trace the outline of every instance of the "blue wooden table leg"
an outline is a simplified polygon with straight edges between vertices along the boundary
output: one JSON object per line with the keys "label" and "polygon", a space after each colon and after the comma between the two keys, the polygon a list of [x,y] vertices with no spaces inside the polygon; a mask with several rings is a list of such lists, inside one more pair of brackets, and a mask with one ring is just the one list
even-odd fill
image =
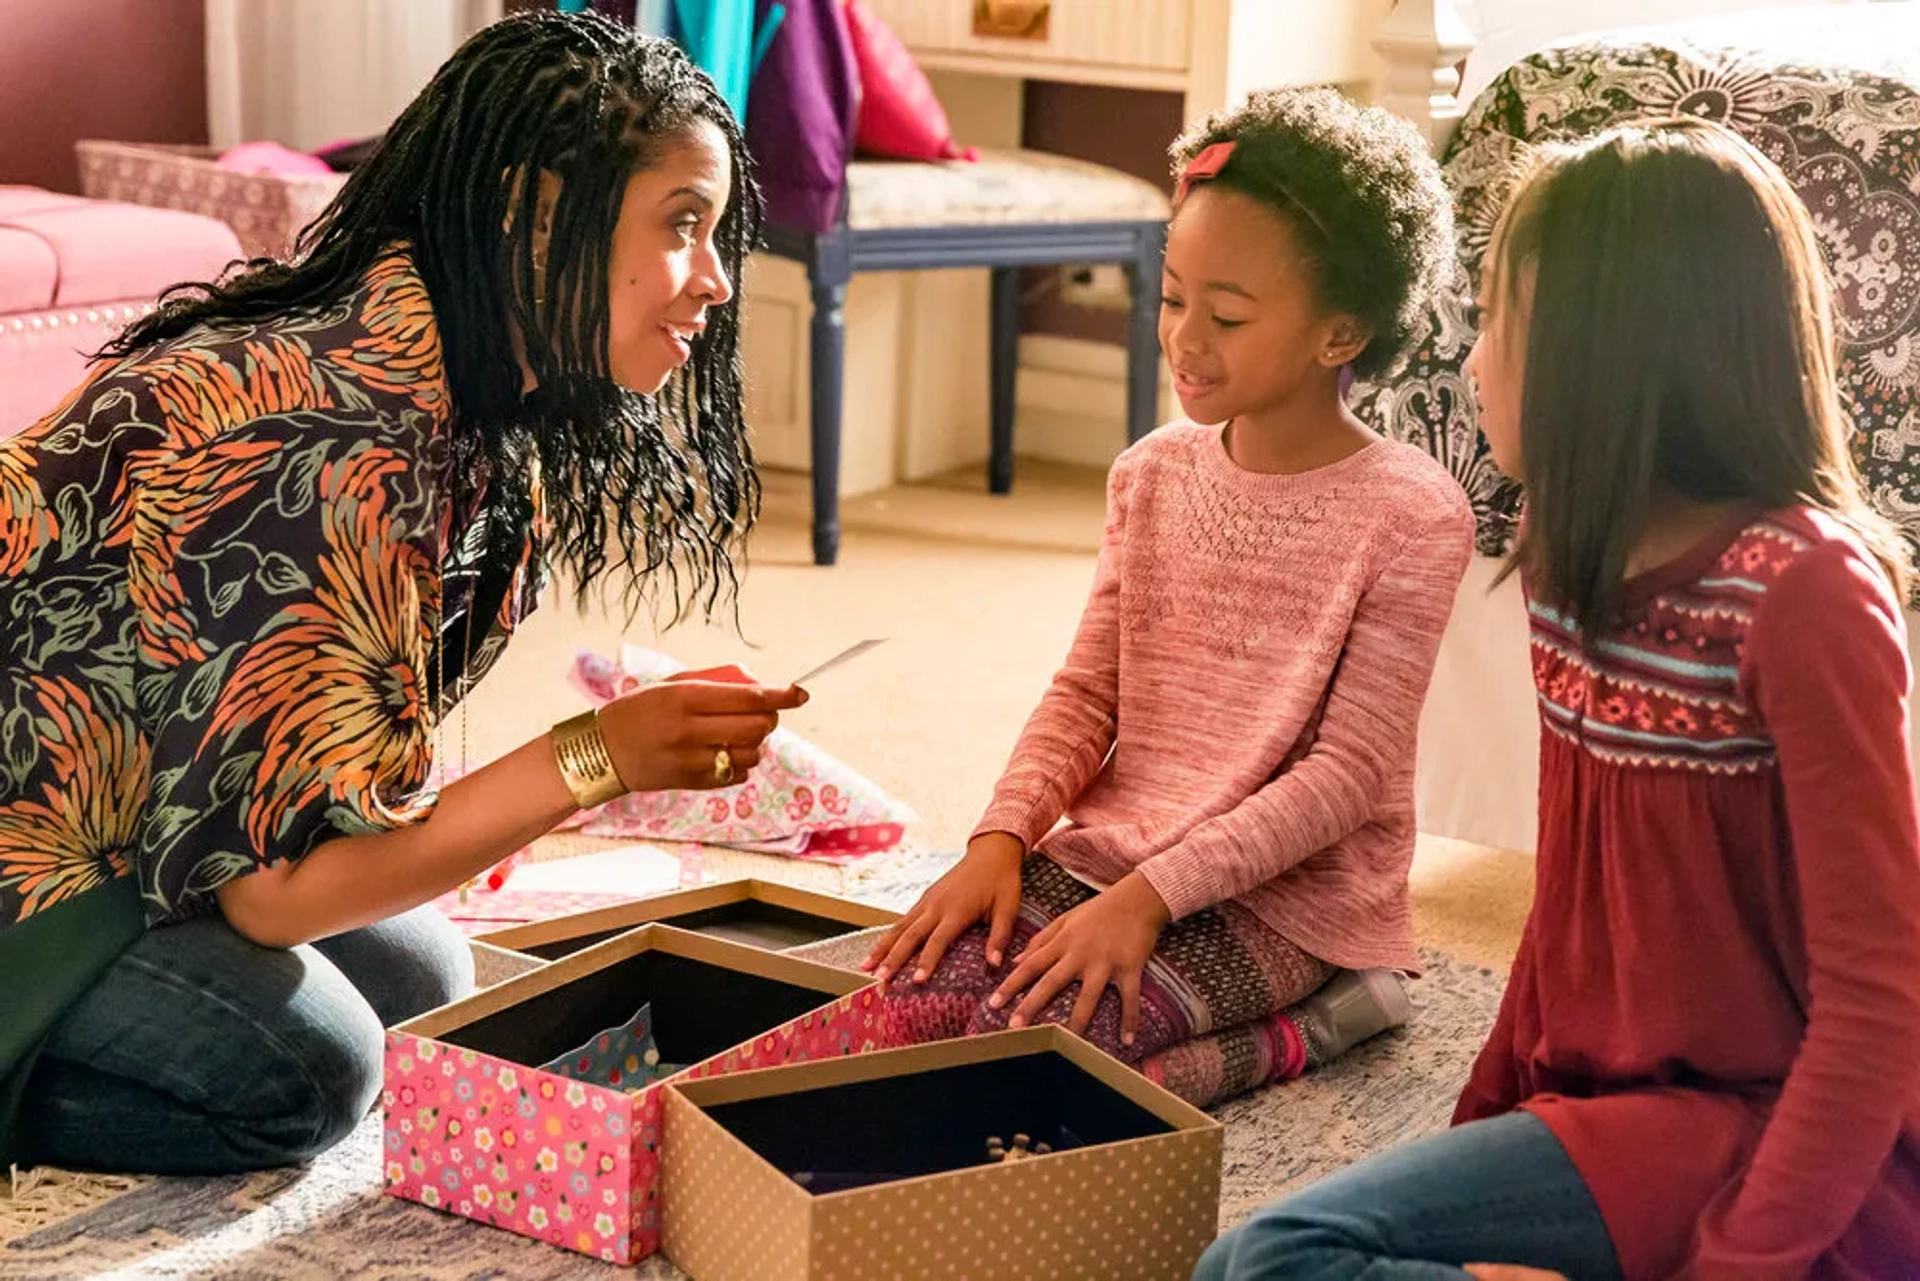
{"label": "blue wooden table leg", "polygon": [[1020,308],[1019,269],[1002,267],[990,270],[990,447],[988,478],[990,492],[1004,495],[1011,491],[1014,472],[1014,429],[1018,360]]}
{"label": "blue wooden table leg", "polygon": [[813,510],[812,536],[815,564],[825,566],[836,563],[840,537],[839,494],[845,348],[845,305],[847,285],[844,281],[815,282],[812,286],[812,312],[810,338],[810,416]]}
{"label": "blue wooden table leg", "polygon": [[1163,251],[1163,233],[1157,230],[1146,234],[1140,257],[1128,266],[1130,301],[1127,334],[1126,424],[1129,444],[1137,442],[1158,425],[1160,354],[1157,334]]}

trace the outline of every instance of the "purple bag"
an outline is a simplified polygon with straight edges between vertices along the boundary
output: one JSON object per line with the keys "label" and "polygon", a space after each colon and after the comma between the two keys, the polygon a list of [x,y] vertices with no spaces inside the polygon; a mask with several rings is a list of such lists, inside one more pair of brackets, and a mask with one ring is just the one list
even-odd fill
{"label": "purple bag", "polygon": [[[777,0],[787,10],[756,73],[749,101],[746,137],[766,199],[769,223],[819,234],[829,230],[841,219],[847,163],[852,155],[861,93],[858,72],[844,11],[838,0]],[[762,30],[775,0],[756,0],[756,30]]]}

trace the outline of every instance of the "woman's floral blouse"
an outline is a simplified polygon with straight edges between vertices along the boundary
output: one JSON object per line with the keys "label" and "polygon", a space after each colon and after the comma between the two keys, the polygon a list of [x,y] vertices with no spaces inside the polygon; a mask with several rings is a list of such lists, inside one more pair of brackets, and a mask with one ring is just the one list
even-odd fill
{"label": "woman's floral blouse", "polygon": [[[451,548],[444,431],[450,408],[439,337],[425,287],[400,251],[380,261],[354,297],[319,314],[243,327],[203,328],[98,370],[42,423],[0,443],[0,931],[125,876],[135,876],[150,924],[210,911],[216,887],[261,866],[301,856],[331,836],[382,831],[422,817],[427,805],[438,671],[456,671],[444,707],[483,673],[538,592],[531,549],[505,591],[477,589],[477,538]],[[451,623],[475,600],[502,602],[474,653],[450,665],[435,647],[445,581]]]}

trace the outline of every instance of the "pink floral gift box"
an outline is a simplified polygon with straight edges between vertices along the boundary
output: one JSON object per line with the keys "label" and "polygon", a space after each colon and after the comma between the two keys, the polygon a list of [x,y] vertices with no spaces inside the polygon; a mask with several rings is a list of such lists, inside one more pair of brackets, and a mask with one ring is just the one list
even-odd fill
{"label": "pink floral gift box", "polygon": [[[888,1040],[878,991],[864,975],[651,923],[390,1029],[385,1054],[383,1181],[387,1193],[615,1263],[632,1264],[659,1248],[663,1108],[658,1077],[685,1063],[676,1080],[885,1049]],[[656,1060],[612,1062],[606,1084],[577,1080],[545,1066],[576,1050],[591,1058],[595,1045],[632,1020],[647,1005]]]}

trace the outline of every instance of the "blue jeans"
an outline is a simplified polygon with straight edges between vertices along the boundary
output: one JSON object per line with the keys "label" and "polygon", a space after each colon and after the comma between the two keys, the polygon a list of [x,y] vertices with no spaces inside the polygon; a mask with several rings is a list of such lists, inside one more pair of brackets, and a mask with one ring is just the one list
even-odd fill
{"label": "blue jeans", "polygon": [[1621,1275],[1613,1246],[1597,1206],[1565,1151],[1544,1123],[1527,1113],[1515,1113],[1439,1133],[1374,1156],[1257,1212],[1211,1246],[1198,1263],[1193,1281],[1251,1281],[1255,1278],[1286,1278],[1290,1281],[1460,1281],[1465,1263],[1518,1264],[1557,1271],[1576,1281],[1615,1281]]}
{"label": "blue jeans", "polygon": [[27,1143],[34,1160],[67,1168],[181,1174],[212,1174],[285,1165],[311,1158],[344,1138],[367,1114],[381,1087],[384,1028],[469,993],[473,980],[471,952],[460,933],[432,908],[421,908],[362,929],[283,951],[249,943],[216,915],[148,930],[53,1027],[29,1082],[23,1108]]}

